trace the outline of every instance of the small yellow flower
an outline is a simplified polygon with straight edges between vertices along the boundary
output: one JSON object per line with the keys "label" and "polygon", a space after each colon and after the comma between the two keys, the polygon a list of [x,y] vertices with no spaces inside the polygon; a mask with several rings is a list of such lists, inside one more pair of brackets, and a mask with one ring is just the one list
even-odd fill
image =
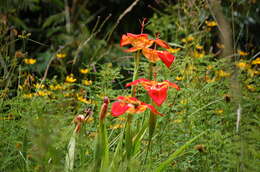
{"label": "small yellow flower", "polygon": [[56,54],[56,57],[60,59],[62,59],[66,57],[66,54],[64,53],[60,53]]}
{"label": "small yellow flower", "polygon": [[260,57],[258,57],[258,58],[252,61],[251,64],[260,64]]}
{"label": "small yellow flower", "polygon": [[69,74],[71,75],[66,76],[66,80],[65,81],[69,83],[73,83],[76,82],[77,79],[73,77],[75,76],[73,74]]}
{"label": "small yellow flower", "polygon": [[223,114],[224,110],[222,109],[217,109],[213,112],[216,114]]}
{"label": "small yellow flower", "polygon": [[122,124],[113,124],[115,125],[110,125],[110,127],[109,128],[113,130],[116,129],[123,128],[125,126]]}
{"label": "small yellow flower", "polygon": [[88,100],[82,96],[77,96],[77,100],[86,104],[91,104],[91,102],[92,101]]}
{"label": "small yellow flower", "polygon": [[97,132],[91,132],[89,135],[89,137],[95,137],[97,134]]}
{"label": "small yellow flower", "polygon": [[177,120],[173,120],[173,123],[181,123],[183,121],[179,119],[175,119]]}
{"label": "small yellow flower", "polygon": [[126,121],[127,119],[123,117],[118,117],[117,119],[121,121]]}
{"label": "small yellow flower", "polygon": [[260,71],[259,71],[252,69],[248,69],[247,72],[250,77],[253,77],[255,75],[259,75],[260,73]]}
{"label": "small yellow flower", "polygon": [[203,48],[203,46],[202,46],[198,44],[198,46],[197,44],[195,48],[199,50],[202,50]]}
{"label": "small yellow flower", "polygon": [[51,92],[49,91],[41,91],[41,90],[35,93],[37,94],[35,95],[40,96],[47,96],[51,94]]}
{"label": "small yellow flower", "polygon": [[246,56],[250,53],[246,52],[243,51],[239,50],[238,50],[238,54],[241,56]]}
{"label": "small yellow flower", "polygon": [[248,84],[250,85],[246,85],[246,88],[251,91],[256,91],[256,89],[254,85],[252,84]]}
{"label": "small yellow flower", "polygon": [[207,68],[207,70],[210,70],[214,67],[212,65],[208,65]]}
{"label": "small yellow flower", "polygon": [[171,53],[176,53],[180,51],[182,49],[180,48],[174,48],[176,49],[171,48],[170,49],[166,49]]}
{"label": "small yellow flower", "polygon": [[194,37],[190,36],[188,36],[187,39],[188,42],[190,42],[194,40]]}
{"label": "small yellow flower", "polygon": [[25,94],[21,97],[29,99],[33,97],[33,94],[31,93],[27,93],[29,94]]}
{"label": "small yellow flower", "polygon": [[209,27],[213,27],[218,25],[217,22],[213,21],[205,21],[206,25]]}
{"label": "small yellow flower", "polygon": [[28,59],[27,57],[25,60],[24,58],[24,63],[29,64],[35,64],[36,63],[36,59],[30,58]]}
{"label": "small yellow flower", "polygon": [[244,70],[250,68],[250,65],[245,62],[239,61],[241,62],[236,63],[236,66],[242,70]]}
{"label": "small yellow flower", "polygon": [[188,101],[187,99],[184,99],[180,101],[180,103],[185,105],[186,103],[187,105]]}
{"label": "small yellow flower", "polygon": [[219,77],[229,77],[230,75],[231,74],[222,70],[218,70],[220,71],[216,71]]}
{"label": "small yellow flower", "polygon": [[184,80],[183,79],[183,77],[179,76],[178,75],[175,79],[178,81]]}
{"label": "small yellow flower", "polygon": [[45,85],[43,84],[38,83],[34,84],[34,87],[37,89],[41,89],[45,88]]}
{"label": "small yellow flower", "polygon": [[63,85],[58,84],[56,85],[51,85],[49,86],[51,90],[64,90],[65,88],[65,86]]}
{"label": "small yellow flower", "polygon": [[189,36],[186,38],[181,39],[181,42],[185,43],[190,42],[191,42],[195,39],[194,38],[193,36]]}
{"label": "small yellow flower", "polygon": [[87,69],[80,69],[80,73],[85,74],[86,74],[90,71]]}
{"label": "small yellow flower", "polygon": [[87,118],[86,117],[86,122],[89,123],[93,122],[94,120],[95,119],[91,116]]}
{"label": "small yellow flower", "polygon": [[212,78],[212,79],[207,75],[206,74],[205,79],[207,83],[211,83],[215,81],[215,78]]}
{"label": "small yellow flower", "polygon": [[196,49],[193,54],[195,58],[201,58],[205,56],[204,52],[198,52]]}
{"label": "small yellow flower", "polygon": [[92,83],[92,81],[90,80],[82,80],[82,83],[87,86],[91,85]]}

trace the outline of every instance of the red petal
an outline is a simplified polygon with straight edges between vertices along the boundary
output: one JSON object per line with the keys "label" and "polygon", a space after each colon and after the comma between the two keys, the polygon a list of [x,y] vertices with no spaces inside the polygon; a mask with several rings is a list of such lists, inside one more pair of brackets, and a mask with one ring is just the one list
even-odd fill
{"label": "red petal", "polygon": [[113,116],[115,116],[116,117],[121,115],[125,113],[130,107],[129,108],[128,104],[120,102],[114,102],[112,105],[111,109],[112,115]]}
{"label": "red petal", "polygon": [[159,56],[158,55],[158,51],[154,49],[147,48],[143,48],[142,51],[143,55],[151,62],[154,63],[158,61],[159,60],[160,60]]}
{"label": "red petal", "polygon": [[166,49],[169,49],[170,47],[166,42],[162,40],[157,38],[157,39],[154,40],[155,43],[160,46]]}
{"label": "red petal", "polygon": [[170,86],[173,88],[177,89],[175,90],[180,90],[180,88],[177,84],[169,82],[170,81],[166,80],[164,81],[167,82],[169,85]]}
{"label": "red petal", "polygon": [[145,105],[155,114],[162,116],[164,116],[164,114],[162,114],[156,110],[157,109],[153,106],[152,105],[143,103]]}
{"label": "red petal", "polygon": [[168,68],[170,67],[173,62],[175,58],[175,56],[174,56],[167,51],[158,51],[157,53],[159,57]]}
{"label": "red petal", "polygon": [[141,82],[147,82],[148,81],[149,83],[149,80],[148,80],[144,78],[140,78],[140,79],[134,81],[126,84],[126,87],[129,87],[130,86],[139,84]]}
{"label": "red petal", "polygon": [[124,34],[124,36],[123,34],[120,41],[120,45],[121,47],[127,45],[131,43],[128,36]]}
{"label": "red petal", "polygon": [[148,39],[148,34],[137,34],[127,33],[128,38],[129,37],[136,38],[134,39],[138,38],[143,37]]}
{"label": "red petal", "polygon": [[142,48],[136,47],[132,47],[123,51],[128,52],[134,52],[141,49]]}
{"label": "red petal", "polygon": [[164,87],[160,89],[156,88],[158,89],[150,89],[148,92],[149,95],[156,104],[156,105],[160,106],[166,99],[167,98],[167,94],[168,88],[166,87]]}

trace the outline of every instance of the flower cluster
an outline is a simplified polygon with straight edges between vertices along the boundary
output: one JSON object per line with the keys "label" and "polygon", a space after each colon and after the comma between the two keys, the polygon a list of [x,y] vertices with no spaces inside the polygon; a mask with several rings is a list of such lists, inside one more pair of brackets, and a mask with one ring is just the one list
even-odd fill
{"label": "flower cluster", "polygon": [[125,50],[125,52],[134,52],[140,50],[141,50],[143,54],[150,62],[154,63],[160,60],[169,68],[173,62],[175,58],[172,54],[167,51],[162,51],[154,49],[148,48],[151,47],[154,43],[159,46],[166,49],[170,49],[170,47],[167,43],[162,40],[157,38],[155,39],[149,39],[147,34],[141,34],[137,35],[135,34],[127,33],[127,34],[122,36],[120,43],[120,46],[132,45],[132,47],[128,49]]}
{"label": "flower cluster", "polygon": [[[158,38],[154,39],[150,39],[147,34],[136,34],[128,33],[123,35],[120,42],[120,46],[132,45],[132,47],[123,51],[128,52],[135,52],[140,51],[151,63],[155,63],[161,60],[169,69],[176,57],[170,53],[172,49],[166,42]],[[150,80],[143,78],[141,78],[127,84],[126,83],[126,87],[132,86],[132,87],[140,84],[148,93],[154,104],[158,106],[161,106],[167,97],[168,88],[171,87],[177,90],[181,90],[179,86],[167,80],[163,81],[164,82],[159,82],[155,80]],[[121,115],[125,113],[134,114],[143,112],[148,108],[153,114],[163,116],[160,112],[158,112],[154,106],[143,102],[134,97],[130,96],[120,96],[116,98],[117,101],[113,103],[111,108],[112,116],[116,117]],[[166,49],[167,50],[156,50],[156,46]],[[150,48],[154,44],[154,49]]]}

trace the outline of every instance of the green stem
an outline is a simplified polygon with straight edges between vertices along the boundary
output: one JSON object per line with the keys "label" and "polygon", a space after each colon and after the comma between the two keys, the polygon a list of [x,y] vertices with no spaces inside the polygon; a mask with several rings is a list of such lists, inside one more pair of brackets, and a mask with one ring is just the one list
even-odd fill
{"label": "green stem", "polygon": [[[126,142],[126,150],[128,161],[131,157],[131,155],[133,151],[132,131],[131,129],[132,115],[130,114],[128,114],[126,126],[126,132],[125,136]],[[133,79],[131,80],[135,81],[138,77],[138,73],[140,60],[140,51],[137,51],[137,52],[134,57],[134,70]],[[132,86],[131,91],[131,96],[134,97],[136,92],[136,86]]]}
{"label": "green stem", "polygon": [[[136,55],[135,53],[134,62],[134,72],[132,81],[133,81],[137,80],[138,76],[138,73],[140,61],[140,51],[137,51]],[[135,95],[136,90],[136,86],[134,84],[131,89],[131,96],[134,97]]]}

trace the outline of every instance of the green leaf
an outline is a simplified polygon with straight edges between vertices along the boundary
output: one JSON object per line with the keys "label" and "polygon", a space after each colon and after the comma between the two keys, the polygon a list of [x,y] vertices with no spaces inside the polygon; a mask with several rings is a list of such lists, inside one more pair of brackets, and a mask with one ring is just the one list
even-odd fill
{"label": "green leaf", "polygon": [[72,135],[70,139],[70,141],[68,145],[68,151],[66,155],[65,166],[65,171],[68,172],[72,171],[73,170],[74,162],[75,151],[76,141],[76,131],[74,130]]}
{"label": "green leaf", "polygon": [[55,24],[63,22],[65,18],[65,14],[66,13],[62,12],[51,16],[47,18],[42,27],[43,28],[45,28],[53,24]]}
{"label": "green leaf", "polygon": [[9,19],[15,26],[23,28],[24,30],[28,30],[28,28],[25,23],[25,22],[20,19],[19,18],[14,16],[10,16]]}
{"label": "green leaf", "polygon": [[190,140],[178,149],[172,154],[171,154],[169,158],[160,164],[159,167],[156,168],[155,172],[160,172],[164,170],[172,161],[182,153],[196,140],[201,136],[205,134],[206,132],[206,131],[202,133],[194,137],[194,138]]}

